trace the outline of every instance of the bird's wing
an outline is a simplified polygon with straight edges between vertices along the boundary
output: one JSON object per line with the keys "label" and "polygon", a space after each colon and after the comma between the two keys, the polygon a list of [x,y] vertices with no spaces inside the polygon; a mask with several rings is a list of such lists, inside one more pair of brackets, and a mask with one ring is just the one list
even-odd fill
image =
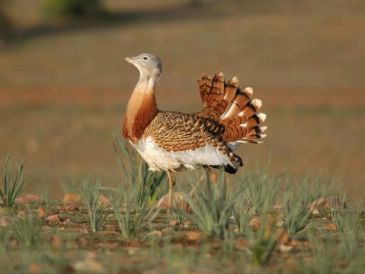
{"label": "bird's wing", "polygon": [[217,145],[218,144],[223,127],[216,122],[206,118],[193,114],[189,114],[177,112],[159,112],[151,123],[149,124],[144,133],[144,137],[151,136],[160,147],[168,151],[183,151],[202,147],[208,144]]}

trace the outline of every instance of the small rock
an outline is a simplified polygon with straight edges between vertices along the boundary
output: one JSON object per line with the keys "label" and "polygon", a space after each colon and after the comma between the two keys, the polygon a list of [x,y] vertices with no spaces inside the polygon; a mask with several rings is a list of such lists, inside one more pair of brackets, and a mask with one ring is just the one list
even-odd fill
{"label": "small rock", "polygon": [[61,210],[68,211],[74,211],[79,209],[78,205],[75,203],[68,203],[70,204],[66,204],[60,208]]}
{"label": "small rock", "polygon": [[174,229],[171,227],[167,227],[163,229],[162,228],[161,233],[164,235],[170,234],[174,232]]}
{"label": "small rock", "polygon": [[287,244],[291,241],[290,240],[288,233],[285,229],[278,229],[277,232],[277,236],[276,238],[278,243],[283,244]]}
{"label": "small rock", "polygon": [[108,224],[104,225],[105,230],[111,231],[109,230],[114,231],[115,231],[115,226],[111,224]]}
{"label": "small rock", "polygon": [[129,255],[133,255],[141,249],[137,247],[128,247],[127,250]]}
{"label": "small rock", "polygon": [[175,226],[179,223],[175,220],[171,220],[169,223],[170,226]]}
{"label": "small rock", "polygon": [[39,218],[41,218],[45,217],[45,209],[43,207],[39,207],[37,210],[37,214]]}
{"label": "small rock", "polygon": [[202,233],[197,231],[187,231],[189,232],[185,232],[185,238],[189,241],[195,241],[193,242],[201,240],[202,236]]}
{"label": "small rock", "polygon": [[283,208],[282,204],[279,204],[277,203],[273,205],[273,209],[282,209]]}
{"label": "small rock", "polygon": [[68,218],[64,219],[61,219],[61,221],[62,225],[66,226],[70,224],[71,222],[72,221]]}
{"label": "small rock", "polygon": [[311,210],[311,213],[313,217],[320,217],[320,213],[318,209],[317,208],[313,208],[315,209]]}
{"label": "small rock", "polygon": [[31,274],[36,274],[41,272],[41,268],[39,264],[35,263],[31,263],[28,268],[28,273]]}
{"label": "small rock", "polygon": [[328,231],[333,231],[337,230],[337,228],[335,223],[330,223],[325,225],[325,229]]}
{"label": "small rock", "polygon": [[53,235],[55,236],[51,236],[50,241],[51,248],[55,250],[59,250],[61,248],[62,242],[61,238],[57,235]]}
{"label": "small rock", "polygon": [[276,226],[279,228],[283,227],[284,225],[284,220],[279,220],[276,222]]}
{"label": "small rock", "polygon": [[248,242],[247,240],[243,238],[240,238],[236,240],[235,244],[235,248],[239,250],[246,250],[248,246]]}
{"label": "small rock", "polygon": [[21,219],[25,219],[27,217],[27,213],[26,215],[25,211],[19,211],[17,214],[17,218]]}
{"label": "small rock", "polygon": [[58,215],[51,215],[47,217],[46,220],[47,224],[52,225],[56,225],[61,223],[61,221]]}
{"label": "small rock", "polygon": [[249,222],[249,226],[255,231],[257,231],[260,227],[261,224],[260,219],[259,217],[255,217],[251,218]]}
{"label": "small rock", "polygon": [[279,250],[282,252],[288,252],[292,250],[293,248],[294,247],[290,245],[280,244],[279,246]]}
{"label": "small rock", "polygon": [[183,227],[186,228],[190,227],[191,226],[191,222],[189,220],[185,220],[183,223]]}
{"label": "small rock", "polygon": [[41,199],[40,198],[38,195],[30,194],[25,194],[20,196],[14,200],[18,203],[22,203],[20,204],[32,202],[37,202]]}
{"label": "small rock", "polygon": [[290,245],[294,247],[299,246],[305,246],[307,242],[307,241],[292,240],[291,240],[290,244],[292,244]]}
{"label": "small rock", "polygon": [[11,218],[7,216],[4,216],[0,217],[0,227],[6,227],[10,225],[11,223]]}
{"label": "small rock", "polygon": [[102,264],[96,260],[92,258],[86,258],[86,259],[81,261],[77,261],[73,266],[73,268],[77,271],[89,273],[92,272],[100,273],[98,272],[104,272],[104,268]]}
{"label": "small rock", "polygon": [[67,193],[64,195],[63,202],[63,203],[68,204],[72,203],[76,203],[80,201],[81,200],[81,196],[79,194],[73,193]]}
{"label": "small rock", "polygon": [[310,204],[310,209],[312,213],[315,209],[333,209],[346,208],[347,206],[346,202],[345,202],[341,199],[337,197],[332,196],[327,198],[321,197],[319,198]]}

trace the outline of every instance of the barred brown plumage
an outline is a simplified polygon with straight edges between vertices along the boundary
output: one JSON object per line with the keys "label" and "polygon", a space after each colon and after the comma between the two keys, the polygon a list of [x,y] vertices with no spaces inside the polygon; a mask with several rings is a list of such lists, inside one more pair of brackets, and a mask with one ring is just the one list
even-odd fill
{"label": "barred brown plumage", "polygon": [[129,57],[125,60],[136,66],[140,73],[140,77],[129,101],[123,125],[123,134],[133,145],[148,164],[151,170],[165,170],[168,174],[170,188],[169,195],[169,205],[172,206],[174,179],[170,171],[176,171],[183,168],[194,169],[198,167],[216,166],[224,166],[226,171],[230,173],[235,173],[239,167],[243,165],[241,158],[232,152],[239,143],[260,143],[259,139],[266,137],[264,133],[267,127],[260,126],[267,116],[259,111],[262,105],[261,99],[252,99],[253,92],[252,88],[241,89],[238,84],[238,78],[234,77],[226,83],[222,72],[216,73],[213,78],[205,74],[198,80],[199,90],[203,105],[202,111],[195,113],[187,113],[163,111],[157,109],[155,94],[156,85],[162,72],[162,66],[159,58],[151,54],[144,53],[134,57]]}

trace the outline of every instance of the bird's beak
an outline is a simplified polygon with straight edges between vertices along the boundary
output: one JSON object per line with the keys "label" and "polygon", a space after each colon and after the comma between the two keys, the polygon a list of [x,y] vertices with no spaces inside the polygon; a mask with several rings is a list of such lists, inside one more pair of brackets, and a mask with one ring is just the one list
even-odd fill
{"label": "bird's beak", "polygon": [[133,57],[128,57],[124,58],[125,61],[132,64],[134,63]]}

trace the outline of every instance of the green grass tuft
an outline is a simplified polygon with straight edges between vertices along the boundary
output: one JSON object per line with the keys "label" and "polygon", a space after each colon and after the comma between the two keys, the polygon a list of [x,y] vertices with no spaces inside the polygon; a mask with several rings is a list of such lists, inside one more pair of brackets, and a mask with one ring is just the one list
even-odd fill
{"label": "green grass tuft", "polygon": [[193,214],[190,214],[189,218],[205,233],[211,236],[217,236],[222,239],[226,237],[227,235],[233,212],[234,205],[242,192],[238,191],[234,193],[228,191],[226,181],[224,177],[224,170],[220,169],[217,182],[213,182],[212,183],[208,175],[204,185],[199,188],[194,198],[184,194],[184,197],[188,203],[192,210]]}
{"label": "green grass tuft", "polygon": [[272,209],[277,199],[279,188],[279,177],[275,176],[267,169],[259,173],[250,174],[243,178],[243,183],[245,186],[245,197],[247,204],[255,213],[260,214],[268,210]]}
{"label": "green grass tuft", "polygon": [[165,179],[166,175],[164,172],[151,172],[148,170],[148,166],[132,147],[125,141],[115,134],[113,143],[114,149],[117,156],[117,160],[121,168],[123,177],[122,183],[122,187],[128,187],[129,189],[133,189],[133,193],[137,201],[138,207],[143,207],[147,201],[152,202],[156,201],[159,196],[158,186],[159,187]]}
{"label": "green grass tuft", "polygon": [[5,160],[5,164],[4,169],[2,180],[2,189],[0,189],[0,197],[4,206],[9,207],[14,206],[16,198],[21,192],[25,184],[24,175],[24,167],[23,162],[17,163],[11,158],[10,154],[8,154]]}
{"label": "green grass tuft", "polygon": [[248,228],[247,231],[247,237],[249,242],[249,246],[247,250],[250,260],[253,264],[262,265],[267,263],[275,247],[276,243],[276,231],[275,226],[271,221],[269,216],[263,216],[260,218],[261,222],[259,229],[256,231],[252,229]]}
{"label": "green grass tuft", "polygon": [[15,238],[21,246],[28,248],[35,246],[39,243],[40,238],[41,234],[41,221],[36,217],[31,214],[33,213],[29,213],[28,215],[23,218],[18,218],[20,219],[15,220],[11,226],[11,229]]}
{"label": "green grass tuft", "polygon": [[[284,226],[287,231],[290,238],[292,238],[299,232],[304,229],[311,215],[311,212],[309,206],[309,202],[300,190],[300,187],[296,186],[291,186],[291,190],[284,191],[283,198],[283,206],[284,222]],[[305,181],[301,184],[305,185]]]}
{"label": "green grass tuft", "polygon": [[104,204],[99,200],[100,194],[100,182],[87,177],[83,182],[80,189],[82,201],[87,209],[88,213],[91,230],[94,233],[100,230],[107,217],[107,213],[106,213]]}
{"label": "green grass tuft", "polygon": [[126,191],[122,193],[121,208],[114,203],[113,204],[113,209],[118,226],[123,238],[128,239],[134,238],[140,233],[150,228],[152,221],[156,218],[159,213],[159,209],[154,206],[148,206],[147,203],[143,204],[142,206],[138,206],[136,202],[135,197]]}

